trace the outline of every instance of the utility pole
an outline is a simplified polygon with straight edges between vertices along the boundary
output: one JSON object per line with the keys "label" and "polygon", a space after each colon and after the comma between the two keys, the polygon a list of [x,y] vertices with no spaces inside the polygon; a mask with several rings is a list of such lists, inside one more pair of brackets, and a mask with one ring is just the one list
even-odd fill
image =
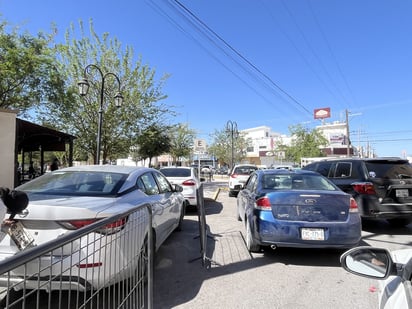
{"label": "utility pole", "polygon": [[349,128],[349,113],[347,109],[346,110],[346,128],[347,144],[347,156],[350,157],[350,145]]}

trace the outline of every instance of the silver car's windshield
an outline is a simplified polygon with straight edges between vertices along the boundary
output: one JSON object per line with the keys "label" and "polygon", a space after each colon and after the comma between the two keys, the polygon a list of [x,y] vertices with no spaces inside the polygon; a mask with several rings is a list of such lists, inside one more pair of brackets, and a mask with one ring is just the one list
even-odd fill
{"label": "silver car's windshield", "polygon": [[18,187],[18,189],[29,193],[44,193],[58,195],[112,195],[116,193],[126,179],[127,175],[119,173],[107,172],[85,171],[58,171],[46,174],[40,177],[30,181]]}

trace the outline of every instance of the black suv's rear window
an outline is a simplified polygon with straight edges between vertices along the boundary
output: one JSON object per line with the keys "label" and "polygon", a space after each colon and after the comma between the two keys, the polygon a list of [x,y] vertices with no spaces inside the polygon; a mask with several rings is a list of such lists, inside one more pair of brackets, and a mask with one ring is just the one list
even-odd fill
{"label": "black suv's rear window", "polygon": [[370,177],[383,178],[389,179],[412,178],[412,166],[408,163],[403,162],[377,161],[376,162],[372,161],[367,161],[369,162],[365,162],[366,167],[368,171]]}

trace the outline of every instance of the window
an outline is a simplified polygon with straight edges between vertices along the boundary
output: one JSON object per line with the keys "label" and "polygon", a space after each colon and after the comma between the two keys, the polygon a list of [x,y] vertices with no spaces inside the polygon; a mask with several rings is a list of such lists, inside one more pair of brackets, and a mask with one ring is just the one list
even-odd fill
{"label": "window", "polygon": [[162,173],[167,177],[190,177],[191,175],[191,171],[190,169],[180,168],[164,168],[160,169],[161,174]]}
{"label": "window", "polygon": [[316,171],[322,175],[326,177],[330,176],[329,175],[329,172],[331,168],[332,164],[332,162],[320,162],[317,167],[315,171]]}
{"label": "window", "polygon": [[159,185],[160,191],[160,193],[171,192],[172,190],[170,183],[168,181],[165,176],[160,173],[156,173],[158,172],[154,173],[154,177],[155,177]]}
{"label": "window", "polygon": [[334,177],[337,178],[351,177],[352,164],[349,162],[340,162],[336,164],[336,167]]}
{"label": "window", "polygon": [[245,185],[245,188],[251,191],[255,190],[256,184],[257,175],[255,174],[251,176]]}
{"label": "window", "polygon": [[139,178],[137,182],[137,186],[140,187],[138,188],[148,195],[154,195],[159,194],[159,189],[155,180],[152,174],[150,173],[146,173]]}

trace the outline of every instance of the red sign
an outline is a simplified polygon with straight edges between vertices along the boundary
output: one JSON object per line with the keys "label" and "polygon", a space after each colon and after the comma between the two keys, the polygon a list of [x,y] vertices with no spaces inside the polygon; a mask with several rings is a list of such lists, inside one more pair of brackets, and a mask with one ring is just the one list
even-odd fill
{"label": "red sign", "polygon": [[315,109],[314,112],[314,119],[319,119],[330,118],[331,116],[330,108],[329,107],[327,108],[323,108]]}

